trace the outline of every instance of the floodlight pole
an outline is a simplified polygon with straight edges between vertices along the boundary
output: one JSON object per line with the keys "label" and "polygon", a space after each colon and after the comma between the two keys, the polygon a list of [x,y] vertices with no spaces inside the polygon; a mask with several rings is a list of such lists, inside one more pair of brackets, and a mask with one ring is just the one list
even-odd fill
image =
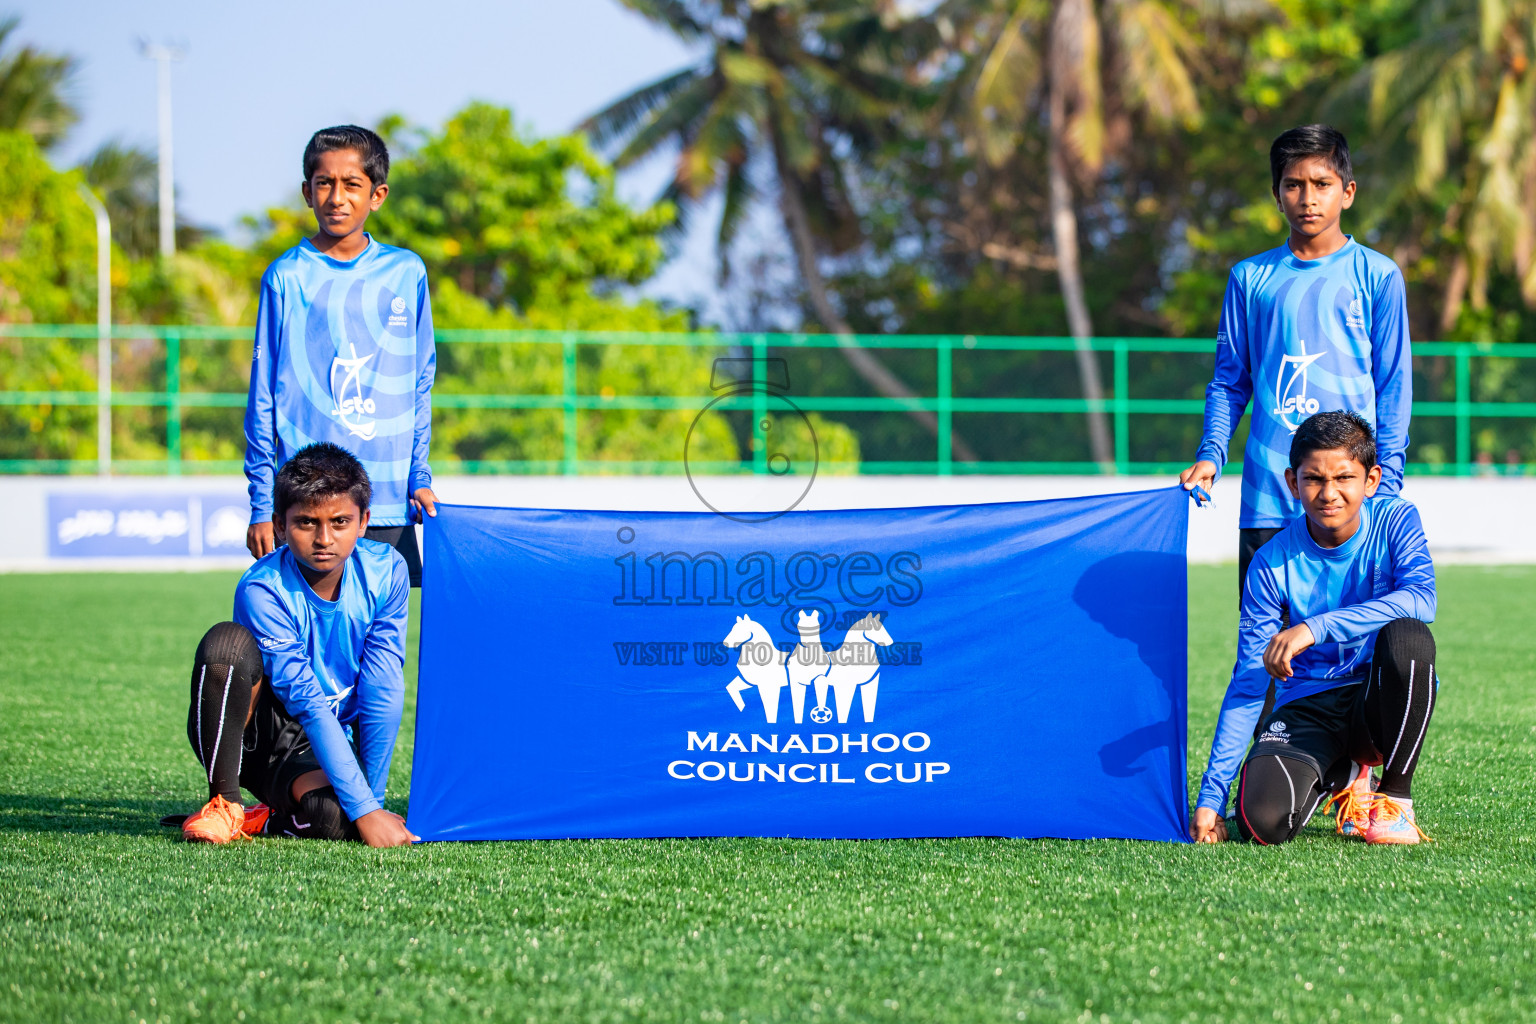
{"label": "floodlight pole", "polygon": [[80,193],[94,214],[97,233],[97,324],[98,358],[98,467],[100,475],[107,476],[111,475],[111,374],[112,366],[111,343],[111,236],[110,219],[106,208],[86,184],[80,183]]}
{"label": "floodlight pole", "polygon": [[183,60],[184,52],[176,47],[152,44],[145,40],[140,40],[139,46],[142,57],[158,62],[158,119],[159,153],[158,157],[159,215],[159,250],[162,257],[168,259],[175,255],[175,228],[171,82],[170,62]]}

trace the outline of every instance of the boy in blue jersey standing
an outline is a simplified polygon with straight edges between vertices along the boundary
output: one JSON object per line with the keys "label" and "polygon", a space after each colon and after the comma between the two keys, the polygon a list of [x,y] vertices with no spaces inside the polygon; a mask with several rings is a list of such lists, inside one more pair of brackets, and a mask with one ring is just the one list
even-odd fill
{"label": "boy in blue jersey standing", "polygon": [[[1379,494],[1382,474],[1370,425],[1355,412],[1317,414],[1301,423],[1291,443],[1285,482],[1304,511],[1256,553],[1245,581],[1236,665],[1222,707],[1190,832],[1197,843],[1226,839],[1225,812],[1233,779],[1237,776],[1236,823],[1244,838],[1267,845],[1290,841],[1330,793],[1340,833],[1376,844],[1415,844],[1425,837],[1417,826],[1410,789],[1438,692],[1435,642],[1427,626],[1437,611],[1434,570],[1417,510],[1403,498]],[[1263,709],[1270,679],[1276,680],[1274,709]],[[1382,765],[1380,789],[1372,789],[1372,765]],[[1263,724],[1256,741],[1247,747],[1256,722]]]}
{"label": "boy in blue jersey standing", "polygon": [[[297,450],[276,474],[272,526],[279,546],[249,568],[236,586],[233,621],[214,625],[199,643],[192,672],[187,734],[208,779],[209,801],[182,825],[186,840],[221,844],[258,832],[307,838],[360,839],[375,847],[406,845],[415,839],[398,816],[383,809],[385,787],[403,709],[405,636],[410,582],[403,556],[388,544],[362,538],[370,520],[371,484],[360,462],[347,451],[326,442]],[[249,815],[239,798],[242,785],[264,804]]]}
{"label": "boy in blue jersey standing", "polygon": [[1179,475],[1184,488],[1212,488],[1228,458],[1228,444],[1251,398],[1253,407],[1243,465],[1239,527],[1239,587],[1255,551],[1303,511],[1284,483],[1291,438],[1302,421],[1321,410],[1343,409],[1360,414],[1375,430],[1383,496],[1401,491],[1411,403],[1411,360],[1404,280],[1394,261],[1361,245],[1339,228],[1342,215],[1354,202],[1356,191],[1347,139],[1328,125],[1308,125],[1283,132],[1270,151],[1273,194],[1291,229],[1286,243],[1238,263],[1230,274],[1218,327],[1215,375],[1206,390],[1204,435],[1194,463]]}
{"label": "boy in blue jersey standing", "polygon": [[368,217],[387,199],[389,156],[382,139],[373,131],[349,125],[316,131],[305,149],[302,195],[316,217],[318,232],[273,261],[263,276],[245,422],[247,474],[252,514],[247,540],[253,558],[264,558],[274,547],[272,494],[274,474],[298,449],[313,441],[328,441],[350,450],[362,461],[374,487],[374,507],[367,537],[397,546],[408,563],[412,586],[420,586],[420,557],[412,522],[437,513],[428,458],[435,351],[425,266],[415,253],[378,242],[364,230]]}

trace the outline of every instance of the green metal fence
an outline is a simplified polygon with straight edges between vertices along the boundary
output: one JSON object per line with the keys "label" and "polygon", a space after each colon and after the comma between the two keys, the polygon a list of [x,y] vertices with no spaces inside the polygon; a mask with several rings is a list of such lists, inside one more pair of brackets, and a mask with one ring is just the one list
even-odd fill
{"label": "green metal fence", "polygon": [[[860,461],[857,472],[934,474],[1169,473],[1188,463],[1131,460],[1131,417],[1149,415],[1200,416],[1204,402],[1197,398],[1131,398],[1130,356],[1139,353],[1212,354],[1211,340],[1100,337],[1089,343],[1094,352],[1110,354],[1109,397],[1095,404],[1078,397],[978,397],[954,394],[953,356],[960,351],[1072,352],[1076,343],[1071,338],[914,335],[842,337],[810,334],[669,334],[651,333],[439,330],[439,346],[520,342],[559,346],[564,361],[563,386],[559,394],[464,394],[434,391],[435,409],[562,410],[563,452],[561,459],[442,462],[442,470],[475,473],[682,473],[683,461],[590,460],[578,457],[579,410],[699,410],[713,402],[716,395],[682,396],[587,394],[578,391],[578,349],[583,346],[670,345],[748,352],[760,363],[773,351],[856,345],[872,349],[927,350],[933,355],[934,393],[910,398],[794,394],[793,401],[802,410],[828,413],[931,411],[938,422],[932,460]],[[164,381],[162,390],[73,391],[16,389],[0,391],[0,406],[50,407],[156,407],[165,409],[165,460],[0,459],[0,473],[238,473],[239,462],[182,459],[183,410],[202,407],[244,408],[245,392],[192,392],[182,388],[183,341],[249,341],[251,328],[115,326],[114,339],[157,339],[164,347]],[[1111,466],[1085,461],[960,461],[953,458],[950,445],[956,413],[1083,414],[1097,409],[1111,415],[1115,456]],[[1438,462],[1409,462],[1409,472],[1442,475],[1536,472],[1536,459],[1494,464],[1472,459],[1474,422],[1483,419],[1536,420],[1536,401],[1472,401],[1473,362],[1484,358],[1515,359],[1536,371],[1536,344],[1415,343],[1414,361],[1448,356],[1454,369],[1454,400],[1415,400],[1414,420],[1452,419],[1455,455]],[[0,325],[0,337],[28,341],[98,338],[94,325]],[[741,462],[704,467],[712,471],[767,472],[760,445],[756,455]],[[744,396],[739,404],[750,409],[754,399]]]}

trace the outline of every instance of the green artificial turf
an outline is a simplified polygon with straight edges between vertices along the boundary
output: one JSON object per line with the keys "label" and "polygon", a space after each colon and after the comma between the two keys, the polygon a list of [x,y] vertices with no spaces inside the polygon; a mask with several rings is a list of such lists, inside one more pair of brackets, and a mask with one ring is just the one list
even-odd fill
{"label": "green artificial turf", "polygon": [[[730,840],[438,844],[397,850],[271,839],[222,848],[186,845],[155,820],[196,806],[203,794],[184,732],[189,656],[205,626],[228,611],[231,575],[0,576],[0,1017],[7,1020],[506,1021],[1176,1021],[1491,1021],[1536,1019],[1536,647],[1536,568],[1450,568],[1440,570],[1442,694],[1415,786],[1420,821],[1437,842],[1413,848],[1372,848],[1340,839],[1320,820],[1285,848],[977,839],[861,842]],[[1199,776],[1232,657],[1235,573],[1227,566],[1191,571],[1191,788]],[[410,707],[390,786],[391,805],[402,812],[409,784]]]}

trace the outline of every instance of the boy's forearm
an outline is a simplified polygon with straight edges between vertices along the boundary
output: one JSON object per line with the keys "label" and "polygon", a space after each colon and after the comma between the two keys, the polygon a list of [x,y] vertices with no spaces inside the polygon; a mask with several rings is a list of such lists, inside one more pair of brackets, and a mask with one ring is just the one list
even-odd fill
{"label": "boy's forearm", "polygon": [[382,804],[400,724],[403,716],[403,687],[401,692],[379,706],[366,706],[360,709],[357,721],[359,737],[359,751],[370,788],[376,799]]}
{"label": "boy's forearm", "polygon": [[266,393],[253,378],[244,427],[246,446],[243,469],[248,482],[251,524],[272,519],[272,499],[276,468],[275,426]]}
{"label": "boy's forearm", "polygon": [[1207,388],[1202,438],[1195,459],[1209,461],[1216,465],[1219,476],[1227,461],[1231,437],[1246,408],[1250,395],[1238,386],[1218,379],[1211,382]]}
{"label": "boy's forearm", "polygon": [[1262,698],[1233,702],[1230,697],[1223,704],[1206,769],[1202,776],[1197,806],[1206,807],[1223,814],[1228,801],[1230,787],[1236,776],[1247,746],[1247,739],[1252,733],[1262,709]]}
{"label": "boy's forearm", "polygon": [[1355,639],[1375,632],[1393,620],[1400,618],[1411,618],[1428,623],[1434,620],[1437,602],[1433,586],[1419,584],[1404,587],[1368,601],[1323,613],[1305,621],[1318,643],[1336,643]]}
{"label": "boy's forearm", "polygon": [[304,658],[296,651],[286,663],[273,664],[272,692],[302,728],[344,811],[352,820],[383,805],[375,795],[342,726],[306,663],[297,666],[292,661]]}
{"label": "boy's forearm", "polygon": [[1377,493],[1383,496],[1395,496],[1401,492],[1404,478],[1411,396],[1402,394],[1407,389],[1405,385],[1393,389],[1393,393],[1383,396],[1379,394],[1376,415],[1377,428],[1376,433],[1378,463],[1383,471]]}
{"label": "boy's forearm", "polygon": [[327,778],[337,795],[338,801],[350,820],[354,821],[362,815],[382,807],[382,797],[374,793],[367,777],[359,764],[338,720],[328,709],[321,711],[304,710],[293,714],[302,727]]}

